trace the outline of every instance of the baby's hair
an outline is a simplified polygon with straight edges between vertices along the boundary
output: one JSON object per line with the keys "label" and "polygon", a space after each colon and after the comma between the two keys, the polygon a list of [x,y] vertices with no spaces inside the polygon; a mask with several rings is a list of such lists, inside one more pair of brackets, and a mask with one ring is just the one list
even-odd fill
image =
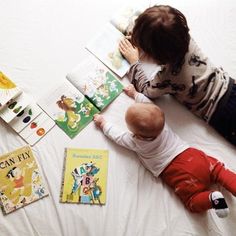
{"label": "baby's hair", "polygon": [[125,118],[128,126],[131,131],[132,132],[136,135],[138,135],[145,138],[155,138],[160,134],[164,127],[165,121],[165,119],[163,111],[157,106],[151,103],[136,103],[131,106],[127,110]]}
{"label": "baby's hair", "polygon": [[178,74],[184,62],[185,55],[188,51],[189,43],[190,39],[189,30],[185,16],[178,10],[172,7],[163,5],[157,5],[147,9],[136,19],[134,28],[132,34],[131,40],[132,44],[142,50],[146,54],[156,60],[158,64],[169,64],[171,67],[172,74]]}

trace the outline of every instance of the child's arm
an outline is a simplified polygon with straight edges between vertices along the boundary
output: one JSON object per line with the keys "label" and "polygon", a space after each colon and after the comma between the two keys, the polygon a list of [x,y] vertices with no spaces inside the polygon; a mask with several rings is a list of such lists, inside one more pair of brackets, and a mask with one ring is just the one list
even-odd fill
{"label": "child's arm", "polygon": [[136,147],[134,140],[133,142],[132,134],[128,132],[124,131],[121,130],[112,124],[108,122],[104,119],[102,115],[100,115],[96,114],[95,116],[94,114],[94,121],[97,127],[100,128],[107,137],[119,145],[131,150],[135,151],[135,147]]}
{"label": "child's arm", "polygon": [[142,103],[152,103],[152,101],[144,95],[141,93],[137,92],[134,86],[135,85],[129,84],[128,86],[124,88],[124,92],[130,97],[136,100],[135,101],[135,102]]}
{"label": "child's arm", "polygon": [[128,74],[128,77],[131,83],[135,85],[135,87],[137,90],[145,95],[150,98],[157,98],[169,92],[168,89],[161,89],[157,87],[159,83],[161,87],[161,84],[160,73],[158,73],[152,78],[148,78],[143,70],[141,63],[139,60],[139,56],[138,49],[133,47],[133,45],[125,38],[120,42],[119,47],[119,49],[122,54],[127,60],[130,64],[131,65],[130,70]]}

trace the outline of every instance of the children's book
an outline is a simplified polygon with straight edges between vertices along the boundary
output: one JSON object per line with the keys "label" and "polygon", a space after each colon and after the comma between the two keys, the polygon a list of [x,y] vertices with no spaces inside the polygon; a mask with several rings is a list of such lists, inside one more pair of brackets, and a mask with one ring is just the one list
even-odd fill
{"label": "children's book", "polygon": [[4,108],[8,102],[18,96],[18,95],[23,92],[16,86],[14,82],[13,82],[5,75],[0,71],[0,110]]}
{"label": "children's book", "polygon": [[[33,145],[41,139],[55,124],[55,122],[34,102],[32,97],[22,91],[0,71],[0,100],[4,105],[0,107],[0,118],[3,120],[19,134],[28,144]],[[6,90],[4,94],[3,88]],[[9,87],[9,90],[5,89]]]}
{"label": "children's book", "polygon": [[66,148],[65,153],[64,172],[61,190],[60,202],[65,203],[74,203],[95,204],[99,204],[101,205],[106,203],[106,188],[107,182],[108,160],[108,150],[86,149],[82,149]]}
{"label": "children's book", "polygon": [[4,214],[7,214],[38,200],[49,195],[44,184],[35,158],[29,146],[25,146],[14,151],[0,156],[0,203]]}
{"label": "children's book", "polygon": [[121,54],[119,50],[119,42],[127,35],[131,34],[134,24],[135,20],[141,12],[141,10],[138,10],[131,7],[124,8],[113,17],[108,24],[105,25],[95,36],[86,46],[86,49],[92,53],[115,73],[122,78],[126,74],[129,68],[129,64]]}
{"label": "children's book", "polygon": [[71,138],[73,138],[86,126],[93,120],[93,116],[101,111],[117,97],[123,91],[123,86],[116,76],[101,63],[93,58],[92,61],[88,60],[78,66],[72,72],[67,75],[67,80],[65,80],[59,85],[43,97],[39,102],[39,104],[65,133]]}

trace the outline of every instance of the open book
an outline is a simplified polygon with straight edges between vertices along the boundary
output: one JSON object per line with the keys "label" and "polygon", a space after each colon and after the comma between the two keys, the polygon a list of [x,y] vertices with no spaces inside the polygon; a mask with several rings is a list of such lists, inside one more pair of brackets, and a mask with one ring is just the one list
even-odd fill
{"label": "open book", "polygon": [[129,7],[128,8],[122,9],[122,11],[116,14],[107,25],[104,26],[86,46],[86,48],[107,66],[115,73],[122,78],[126,74],[129,68],[129,64],[123,57],[120,52],[118,47],[120,40],[131,33],[134,25],[135,20],[142,11]]}
{"label": "open book", "polygon": [[41,139],[56,123],[34,102],[32,97],[19,89],[16,85],[1,72],[0,73],[0,100],[2,105],[0,111],[0,118],[3,120],[21,136],[25,141],[31,145],[33,145]]}
{"label": "open book", "polygon": [[64,169],[60,198],[60,202],[65,203],[73,203],[96,204],[105,204],[106,200],[107,171],[108,171],[108,150],[88,149],[82,149],[66,148],[65,153]]}
{"label": "open book", "polygon": [[75,137],[86,125],[92,121],[94,114],[98,113],[104,109],[109,104],[122,92],[123,86],[116,76],[100,62],[93,58],[92,58],[85,61],[77,67],[70,73],[67,76],[67,80],[65,80],[55,88],[50,91],[39,102],[39,104],[66,134],[71,138]]}

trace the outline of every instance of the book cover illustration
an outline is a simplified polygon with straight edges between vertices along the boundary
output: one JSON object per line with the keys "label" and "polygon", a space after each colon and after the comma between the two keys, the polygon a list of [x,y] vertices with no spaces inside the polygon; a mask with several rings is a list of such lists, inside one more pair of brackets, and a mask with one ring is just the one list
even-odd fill
{"label": "book cover illustration", "polygon": [[26,146],[6,154],[0,157],[0,202],[4,213],[7,214],[12,212],[19,208],[23,207],[27,205],[48,195],[47,191],[45,187],[37,164],[32,152],[29,146]]}
{"label": "book cover illustration", "polygon": [[5,107],[6,103],[13,99],[21,93],[21,90],[16,86],[14,82],[13,82],[5,75],[0,71],[0,110]]}
{"label": "book cover illustration", "polygon": [[102,110],[116,98],[123,90],[123,85],[113,73],[99,61],[93,58],[89,58],[88,60],[82,63],[72,72],[67,75],[67,79],[87,97],[100,111]]}
{"label": "book cover illustration", "polygon": [[34,119],[28,123],[28,124],[19,134],[25,141],[31,145],[33,145],[36,143],[43,137],[55,126],[55,122],[44,112],[42,112]]}
{"label": "book cover illustration", "polygon": [[121,32],[126,36],[129,35],[131,35],[135,22],[136,18],[142,13],[141,6],[140,9],[129,6],[127,6],[123,8],[113,17],[112,18],[110,22]]}
{"label": "book cover illustration", "polygon": [[105,204],[106,200],[107,173],[108,169],[108,150],[88,149],[79,149],[67,148],[65,152],[64,175],[63,177],[60,201],[64,203],[75,203],[94,204],[98,204],[100,205]]}
{"label": "book cover illustration", "polygon": [[7,123],[9,123],[11,121],[22,111],[31,103],[31,98],[25,93],[23,93],[14,99],[7,102],[5,107],[0,111],[0,117]]}
{"label": "book cover illustration", "polygon": [[79,91],[68,81],[66,79],[65,81],[43,98],[39,103],[43,110],[45,110],[48,114],[65,133],[71,138],[75,137],[88,123],[92,121],[93,115],[99,112],[97,108]]}
{"label": "book cover illustration", "polygon": [[129,64],[124,58],[121,54],[118,47],[119,45],[120,40],[124,38],[124,35],[111,24],[109,23],[95,36],[93,40],[92,40],[87,44],[86,48],[100,60],[107,66],[115,73],[119,76],[122,77],[126,74],[129,68]]}

